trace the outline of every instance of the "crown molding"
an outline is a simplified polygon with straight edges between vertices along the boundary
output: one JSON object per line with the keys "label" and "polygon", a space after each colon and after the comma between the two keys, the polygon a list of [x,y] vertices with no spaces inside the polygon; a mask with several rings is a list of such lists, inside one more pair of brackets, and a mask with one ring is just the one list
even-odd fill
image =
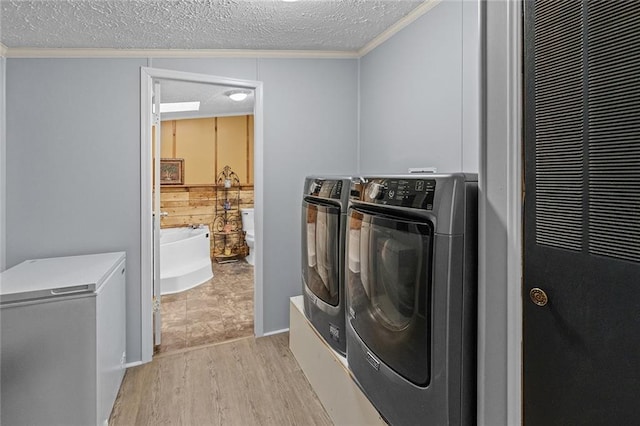
{"label": "crown molding", "polygon": [[5,56],[9,58],[126,58],[139,57],[164,58],[359,58],[358,51],[324,51],[302,50],[243,50],[221,49],[166,49],[118,49],[96,48],[91,49],[81,48],[5,48]]}
{"label": "crown molding", "polygon": [[7,56],[8,48],[4,44],[0,43],[0,57],[3,57]]}
{"label": "crown molding", "polygon": [[390,27],[358,51],[356,56],[360,57],[364,56],[386,41],[420,17],[426,13],[442,1],[443,0],[427,0],[410,13]]}

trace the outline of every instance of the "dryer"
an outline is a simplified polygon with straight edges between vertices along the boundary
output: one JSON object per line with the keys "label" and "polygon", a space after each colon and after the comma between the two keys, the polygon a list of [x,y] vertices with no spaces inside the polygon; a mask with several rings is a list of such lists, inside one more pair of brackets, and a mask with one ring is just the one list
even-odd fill
{"label": "dryer", "polygon": [[362,390],[391,425],[425,424],[444,425],[475,425],[476,398],[477,174],[441,174],[365,177],[361,188],[353,188],[348,218],[346,277],[347,286],[347,359],[349,367]]}
{"label": "dryer", "polygon": [[302,283],[305,314],[313,326],[332,348],[344,356],[346,352],[344,284],[344,257],[346,218],[352,177],[328,177],[310,176],[305,179],[302,204]]}

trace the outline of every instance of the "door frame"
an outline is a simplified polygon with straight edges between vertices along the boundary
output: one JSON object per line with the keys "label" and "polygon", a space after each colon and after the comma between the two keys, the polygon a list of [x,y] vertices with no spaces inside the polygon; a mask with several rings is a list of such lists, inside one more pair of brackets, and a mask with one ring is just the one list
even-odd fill
{"label": "door frame", "polygon": [[243,80],[217,76],[146,67],[141,67],[140,82],[140,104],[141,118],[140,141],[141,157],[140,161],[141,231],[141,303],[140,307],[141,321],[141,359],[143,363],[151,361],[153,354],[153,312],[152,308],[153,286],[153,262],[152,195],[152,184],[151,180],[152,166],[151,134],[153,79],[175,80],[196,83],[221,85],[253,90],[255,94],[254,115],[254,217],[256,254],[254,272],[254,335],[259,337],[264,335],[263,312],[263,196],[264,192],[263,165],[263,85],[261,81]]}
{"label": "door frame", "polygon": [[479,178],[479,257],[478,284],[479,288],[478,307],[478,425],[522,424],[522,251],[523,247],[522,228],[522,169],[522,101],[522,0],[481,2],[481,116]]}

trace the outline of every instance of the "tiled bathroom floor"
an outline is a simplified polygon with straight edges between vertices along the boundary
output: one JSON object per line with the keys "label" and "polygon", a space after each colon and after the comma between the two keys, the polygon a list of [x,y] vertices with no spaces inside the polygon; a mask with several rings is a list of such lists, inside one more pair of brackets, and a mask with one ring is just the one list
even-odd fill
{"label": "tiled bathroom floor", "polygon": [[214,277],[205,283],[184,292],[162,296],[161,302],[162,316],[162,340],[158,352],[164,353],[192,347],[215,343],[253,335],[254,326],[253,287],[253,267],[244,261],[221,264],[212,261]]}

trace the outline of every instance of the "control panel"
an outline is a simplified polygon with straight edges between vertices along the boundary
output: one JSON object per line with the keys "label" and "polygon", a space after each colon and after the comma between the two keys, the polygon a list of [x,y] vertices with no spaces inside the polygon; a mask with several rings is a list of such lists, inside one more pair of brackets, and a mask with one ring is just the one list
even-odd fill
{"label": "control panel", "polygon": [[311,195],[324,198],[333,199],[340,199],[342,195],[343,181],[341,180],[315,179],[310,184],[308,190],[307,195]]}
{"label": "control panel", "polygon": [[378,204],[402,207],[417,208],[432,211],[436,186],[436,181],[432,179],[389,178],[383,179],[372,179],[365,184],[361,196],[362,201]]}

